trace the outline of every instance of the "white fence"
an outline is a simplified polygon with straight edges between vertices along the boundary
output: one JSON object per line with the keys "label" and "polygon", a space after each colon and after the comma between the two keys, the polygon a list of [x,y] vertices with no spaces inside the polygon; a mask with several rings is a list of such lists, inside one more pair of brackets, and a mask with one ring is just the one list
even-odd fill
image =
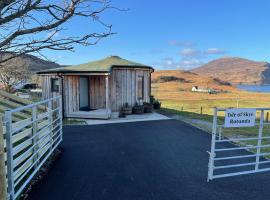
{"label": "white fence", "polygon": [[[7,157],[6,159],[7,165],[7,176],[8,198],[11,200],[18,198],[34,176],[39,170],[45,162],[62,140],[62,103],[60,96],[29,105],[6,111],[4,115],[4,128],[6,153]],[[28,116],[27,118],[19,121],[14,119],[19,115]]]}
{"label": "white fence", "polygon": [[[257,118],[254,127],[237,128],[224,128],[224,117],[222,120],[218,120],[219,113],[227,111],[225,110],[227,109],[215,108],[214,113],[212,135],[211,150],[209,159],[208,172],[208,181],[219,178],[262,172],[270,170],[270,160],[266,157],[270,155],[270,136],[269,127],[270,123],[265,122],[265,111],[269,111],[270,108],[256,108]],[[229,136],[227,135],[222,135],[224,130],[226,129],[227,133],[230,132]],[[263,129],[267,126],[267,130]]]}

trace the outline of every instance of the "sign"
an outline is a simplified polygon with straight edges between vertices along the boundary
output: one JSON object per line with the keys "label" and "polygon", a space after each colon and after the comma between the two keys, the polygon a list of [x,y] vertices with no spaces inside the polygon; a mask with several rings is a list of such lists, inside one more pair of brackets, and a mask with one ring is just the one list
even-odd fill
{"label": "sign", "polygon": [[227,109],[225,112],[225,122],[224,127],[250,127],[255,125],[256,109],[247,109],[243,108],[245,109]]}

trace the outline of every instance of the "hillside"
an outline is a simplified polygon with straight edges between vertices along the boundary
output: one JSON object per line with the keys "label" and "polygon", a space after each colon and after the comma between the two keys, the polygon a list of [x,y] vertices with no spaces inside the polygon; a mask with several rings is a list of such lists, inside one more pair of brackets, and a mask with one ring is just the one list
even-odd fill
{"label": "hillside", "polygon": [[[270,103],[270,97],[269,93],[257,93],[244,91],[240,90],[221,81],[220,80],[206,77],[203,77],[192,72],[176,70],[164,70],[160,71],[155,71],[152,75],[152,88],[151,92],[156,98],[162,102],[162,107],[170,109],[173,111],[179,110],[194,113],[201,113],[208,114],[212,115],[214,107],[224,108],[235,107],[239,106],[244,108],[257,107],[269,107]],[[207,88],[215,89],[221,91],[215,94],[211,94],[199,92],[192,92],[191,89],[193,86],[197,86]]]}
{"label": "hillside", "polygon": [[[28,67],[31,72],[35,72],[47,69],[57,68],[62,66],[54,62],[43,60],[39,58],[32,55],[23,55],[18,57],[17,57],[9,61],[8,60],[8,65],[12,65],[13,64],[17,66],[24,66]],[[13,55],[9,52],[0,52],[0,60],[3,59],[8,58],[6,57]]]}
{"label": "hillside", "polygon": [[211,77],[217,78],[234,84],[270,84],[270,64],[266,62],[257,62],[241,58],[231,57],[221,58],[210,62],[198,68],[192,70],[190,71],[198,74],[202,76]]}
{"label": "hillside", "polygon": [[209,88],[219,90],[228,91],[235,90],[235,88],[233,87],[228,83],[220,80],[216,78],[204,77],[192,72],[180,70],[162,70],[158,71],[155,71],[152,75],[152,83],[160,85],[165,84],[163,85],[177,86],[181,90],[191,91],[192,86],[197,86],[205,88]]}

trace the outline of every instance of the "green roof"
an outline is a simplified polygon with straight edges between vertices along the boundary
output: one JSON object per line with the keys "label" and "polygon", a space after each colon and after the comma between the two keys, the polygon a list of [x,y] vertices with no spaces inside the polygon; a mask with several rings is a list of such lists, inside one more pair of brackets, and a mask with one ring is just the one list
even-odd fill
{"label": "green roof", "polygon": [[109,72],[111,71],[113,67],[138,68],[145,68],[154,69],[150,66],[149,66],[124,59],[123,59],[117,56],[111,56],[104,59],[83,64],[65,67],[57,68],[38,72],[38,74],[51,73],[85,73],[90,72],[94,73]]}

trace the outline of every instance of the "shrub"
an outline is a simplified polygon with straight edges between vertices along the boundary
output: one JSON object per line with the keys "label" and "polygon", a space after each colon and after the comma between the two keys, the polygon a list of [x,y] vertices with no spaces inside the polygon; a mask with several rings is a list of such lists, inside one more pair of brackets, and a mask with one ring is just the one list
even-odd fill
{"label": "shrub", "polygon": [[218,78],[214,78],[213,80],[215,81],[220,85],[232,86],[230,85],[232,84],[226,81],[224,81]]}
{"label": "shrub", "polygon": [[155,83],[159,83],[170,82],[174,81],[177,82],[175,81],[179,82],[188,83],[190,82],[186,80],[186,79],[173,76],[160,76],[151,82]]}

